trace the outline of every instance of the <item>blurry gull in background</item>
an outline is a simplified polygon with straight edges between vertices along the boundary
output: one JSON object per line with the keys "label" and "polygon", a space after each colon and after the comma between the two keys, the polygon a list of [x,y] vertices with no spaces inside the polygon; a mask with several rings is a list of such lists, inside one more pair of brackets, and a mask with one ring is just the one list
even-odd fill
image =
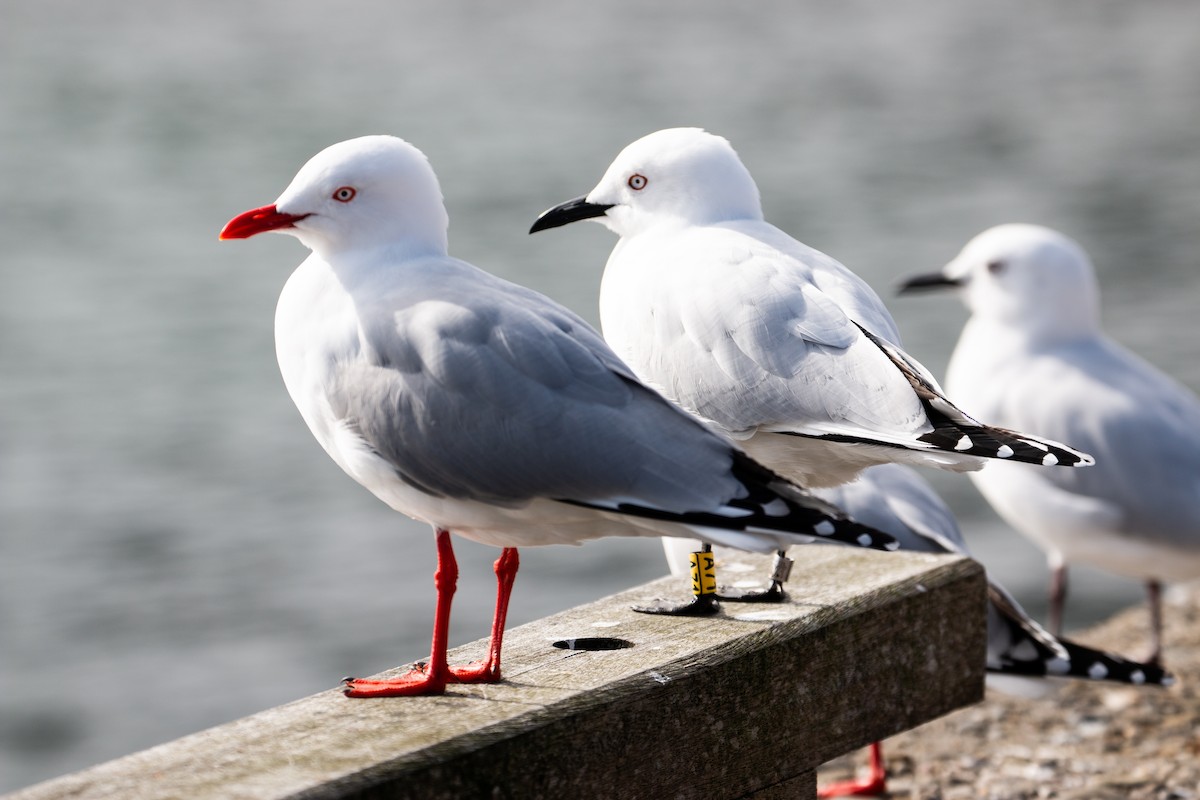
{"label": "blurry gull in background", "polygon": [[1191,391],[1107,337],[1101,329],[1099,291],[1092,264],[1083,249],[1071,239],[1046,227],[1013,224],[994,227],[975,237],[940,273],[909,278],[900,290],[957,288],[971,313],[948,366],[947,389],[972,414],[996,424],[1032,430],[1067,440],[1095,455],[1097,466],[1087,470],[1036,470],[1008,464],[971,476],[977,488],[1006,522],[1045,549],[1052,572],[1049,629],[1059,634],[1067,585],[1067,564],[1077,562],[1146,581],[1151,620],[1150,662],[1162,661],[1161,581],[1186,581],[1200,576],[1200,402]]}

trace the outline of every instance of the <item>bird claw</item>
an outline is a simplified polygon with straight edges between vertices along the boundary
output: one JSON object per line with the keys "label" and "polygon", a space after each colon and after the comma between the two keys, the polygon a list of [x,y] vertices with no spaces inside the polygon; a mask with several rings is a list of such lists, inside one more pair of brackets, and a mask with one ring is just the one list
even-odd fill
{"label": "bird claw", "polygon": [[743,590],[730,587],[719,587],[717,597],[723,601],[746,603],[783,603],[787,597],[782,585],[776,581],[772,581],[771,585],[766,590]]}
{"label": "bird claw", "polygon": [[449,681],[457,683],[495,683],[500,681],[501,677],[499,667],[492,665],[491,660],[471,662],[465,665],[451,666]]}
{"label": "bird claw", "polygon": [[887,793],[886,784],[882,777],[872,776],[866,779],[854,779],[828,785],[817,792],[817,798],[832,798],[858,796],[879,796]]}
{"label": "bird claw", "polygon": [[884,796],[888,794],[886,785],[887,771],[885,767],[880,742],[872,743],[869,768],[866,776],[860,776],[847,780],[829,784],[819,790],[817,794],[817,798],[831,798],[857,796]]}
{"label": "bird claw", "polygon": [[632,610],[639,613],[658,615],[698,617],[712,616],[720,612],[720,607],[715,595],[709,594],[695,596],[687,603],[673,605],[664,600],[660,601],[651,606],[633,606]]}
{"label": "bird claw", "polygon": [[359,698],[430,695],[437,695],[445,693],[446,681],[445,677],[432,675],[418,670],[411,670],[403,675],[394,678],[382,679],[367,679],[349,678],[344,680],[343,694],[348,697]]}
{"label": "bird claw", "polygon": [[437,676],[427,671],[428,661],[415,662],[409,672],[394,678],[380,679],[342,678],[343,692],[347,697],[380,697],[443,694],[448,683],[495,683],[501,680],[500,668],[489,659],[466,664],[448,666],[445,676]]}

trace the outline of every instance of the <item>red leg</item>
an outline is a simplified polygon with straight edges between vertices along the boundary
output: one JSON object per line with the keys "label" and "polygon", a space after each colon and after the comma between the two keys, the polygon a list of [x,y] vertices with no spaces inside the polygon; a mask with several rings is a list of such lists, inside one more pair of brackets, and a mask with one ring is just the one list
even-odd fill
{"label": "red leg", "polygon": [[344,693],[349,697],[379,697],[442,694],[451,677],[447,662],[448,631],[451,605],[458,577],[458,568],[448,530],[438,529],[436,533],[438,560],[435,578],[437,598],[430,659],[423,669],[414,669],[399,677],[381,680],[359,679],[350,678],[345,681]]}
{"label": "red leg", "polygon": [[851,796],[876,795],[882,795],[886,793],[886,773],[882,753],[882,747],[880,742],[875,742],[870,747],[870,763],[868,775],[863,779],[856,779],[827,785],[818,792],[818,798],[831,798]]}
{"label": "red leg", "polygon": [[518,549],[509,547],[504,549],[494,565],[494,570],[497,577],[497,597],[488,653],[486,660],[465,665],[451,667],[451,681],[466,683],[494,683],[500,680],[501,647],[510,597],[519,567]]}

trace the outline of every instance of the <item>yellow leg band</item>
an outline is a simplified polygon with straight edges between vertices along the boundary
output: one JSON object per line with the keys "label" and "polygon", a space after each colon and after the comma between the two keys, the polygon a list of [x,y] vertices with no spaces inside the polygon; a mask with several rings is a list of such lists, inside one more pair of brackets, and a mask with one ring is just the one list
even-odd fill
{"label": "yellow leg band", "polygon": [[693,593],[697,596],[716,594],[717,586],[715,571],[715,557],[711,551],[698,551],[690,554],[690,566],[693,583]]}

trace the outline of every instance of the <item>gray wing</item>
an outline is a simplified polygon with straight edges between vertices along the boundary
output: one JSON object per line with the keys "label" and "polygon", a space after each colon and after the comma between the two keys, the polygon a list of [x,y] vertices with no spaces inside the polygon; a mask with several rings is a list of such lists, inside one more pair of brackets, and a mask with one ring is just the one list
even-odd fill
{"label": "gray wing", "polygon": [[419,286],[406,285],[405,293],[379,297],[373,308],[361,308],[363,348],[356,359],[341,365],[329,398],[334,411],[410,484],[430,494],[500,504],[519,504],[538,497],[587,501],[624,498],[667,509],[708,510],[745,490],[731,474],[733,450],[726,442],[640,384],[586,322],[544,297],[456,261],[431,262]]}
{"label": "gray wing", "polygon": [[1123,514],[1122,529],[1177,546],[1200,547],[1200,430],[1200,402],[1193,393],[1130,352],[1105,339],[1097,339],[1062,350],[1053,357],[1036,358],[1002,393],[996,410],[997,420],[1011,421],[1013,426],[1078,446],[1095,456],[1096,466],[1085,470],[1041,470],[1037,477],[1069,491],[1109,502]]}
{"label": "gray wing", "polygon": [[900,542],[900,549],[920,552],[969,554],[961,532],[950,509],[929,485],[914,469],[900,464],[884,464],[865,469],[855,481],[834,488],[814,490],[815,494],[841,508],[852,517],[867,525],[890,534]]}
{"label": "gray wing", "polygon": [[[656,341],[630,341],[633,364],[656,365],[650,377],[683,405],[735,432],[762,428],[814,434],[888,434],[903,442],[927,430],[923,408],[903,375],[865,335],[840,302],[858,297],[861,312],[885,329],[881,336],[895,338],[895,328],[877,296],[845,269],[824,268],[833,261],[762,224],[751,229],[732,223],[695,230],[671,251],[672,263],[685,265],[690,281],[681,286],[672,281],[652,288],[665,296],[654,298]],[[815,282],[819,277],[842,298],[836,298]],[[670,353],[670,369],[662,365],[662,353]]]}
{"label": "gray wing", "polygon": [[729,227],[742,230],[790,256],[807,267],[809,278],[817,289],[835,302],[846,316],[879,337],[898,347],[902,346],[898,329],[892,316],[878,293],[858,275],[833,258],[792,238],[782,231],[769,224],[751,226],[732,222]]}

